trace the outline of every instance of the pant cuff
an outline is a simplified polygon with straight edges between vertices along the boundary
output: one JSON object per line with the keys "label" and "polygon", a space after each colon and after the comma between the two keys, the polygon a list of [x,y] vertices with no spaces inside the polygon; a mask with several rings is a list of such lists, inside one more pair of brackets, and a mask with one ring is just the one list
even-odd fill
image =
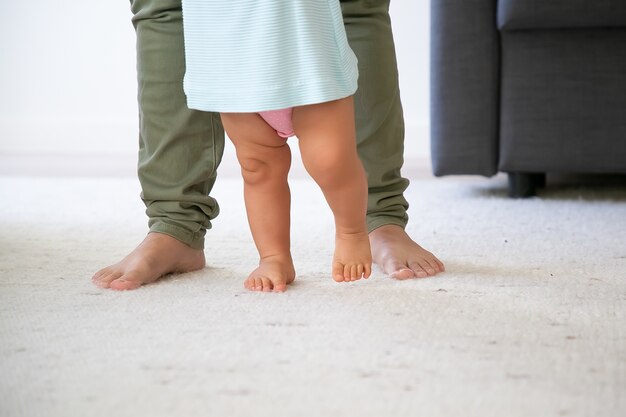
{"label": "pant cuff", "polygon": [[395,225],[399,226],[404,230],[408,222],[408,216],[405,215],[405,217],[401,218],[389,216],[379,216],[372,218],[367,218],[368,233],[370,233],[374,230],[380,227],[387,225]]}
{"label": "pant cuff", "polygon": [[154,232],[164,234],[170,236],[191,247],[191,248],[200,250],[204,249],[204,236],[207,231],[203,230],[197,232],[193,232],[178,226],[166,223],[159,222],[150,226],[150,232]]}

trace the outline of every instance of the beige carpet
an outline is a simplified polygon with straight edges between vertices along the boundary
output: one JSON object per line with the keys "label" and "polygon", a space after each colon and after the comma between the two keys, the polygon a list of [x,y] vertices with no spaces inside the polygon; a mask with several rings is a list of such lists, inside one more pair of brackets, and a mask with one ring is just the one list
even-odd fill
{"label": "beige carpet", "polygon": [[370,280],[349,284],[335,284],[329,277],[333,223],[319,192],[309,180],[294,179],[293,251],[298,271],[297,282],[284,294],[247,293],[241,283],[257,260],[245,220],[239,179],[220,178],[215,191],[223,210],[210,234],[206,251],[209,267],[202,271],[171,277],[133,292],[113,292],[94,288],[89,279],[94,270],[120,259],[142,239],[146,225],[135,179],[84,179],[0,178],[0,416],[54,417],[79,416],[481,416],[626,416],[626,186],[594,188],[554,187],[540,198],[513,200],[506,198],[504,179],[414,179],[407,195],[411,203],[409,232],[444,260],[449,270],[438,278],[397,282],[376,272]]}

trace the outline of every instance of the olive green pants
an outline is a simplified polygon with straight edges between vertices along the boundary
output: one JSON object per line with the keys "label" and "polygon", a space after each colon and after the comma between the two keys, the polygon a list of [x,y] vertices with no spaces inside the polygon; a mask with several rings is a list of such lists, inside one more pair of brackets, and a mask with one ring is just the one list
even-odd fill
{"label": "olive green pants", "polygon": [[[218,114],[187,109],[182,83],[185,69],[181,0],[131,0],[132,20],[137,34],[137,61],[140,131],[138,173],[151,231],[167,234],[194,248],[203,249],[205,233],[219,212],[218,203],[209,195],[216,178],[216,170],[222,157],[224,146],[224,131]],[[406,212],[408,204],[402,195],[409,181],[401,177],[400,170],[403,163],[404,122],[399,93],[397,67],[389,14],[389,0],[347,0],[341,2],[349,42],[359,61],[359,84],[355,99],[358,151],[367,174],[369,189],[367,220],[369,231],[388,223],[404,227],[408,220]]]}

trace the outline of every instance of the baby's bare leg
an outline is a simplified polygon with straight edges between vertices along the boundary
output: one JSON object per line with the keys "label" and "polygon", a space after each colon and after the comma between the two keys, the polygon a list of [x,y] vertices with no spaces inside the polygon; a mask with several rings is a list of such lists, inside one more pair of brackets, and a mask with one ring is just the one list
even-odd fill
{"label": "baby's bare leg", "polygon": [[226,113],[221,115],[224,127],[235,146],[244,181],[244,196],[249,224],[260,258],[259,267],[252,272],[243,284],[247,289],[259,291],[285,291],[288,284],[295,280],[295,272],[290,251],[290,192],[287,179],[291,161],[291,153],[285,139],[278,136],[274,130],[257,114],[247,113]]}
{"label": "baby's bare leg", "polygon": [[354,121],[354,113],[352,96],[341,100],[294,108],[293,116],[294,131],[300,140],[300,147],[304,165],[309,173],[321,188],[334,215],[336,228],[336,244],[331,276],[337,281],[351,281],[370,277],[372,259],[366,224],[367,196],[367,182],[364,170],[357,154]]}

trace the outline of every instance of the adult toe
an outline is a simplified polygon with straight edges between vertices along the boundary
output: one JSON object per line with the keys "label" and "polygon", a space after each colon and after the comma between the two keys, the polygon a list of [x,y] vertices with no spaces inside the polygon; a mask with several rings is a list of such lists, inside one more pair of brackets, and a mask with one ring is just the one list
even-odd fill
{"label": "adult toe", "polygon": [[110,288],[112,282],[120,278],[124,274],[120,272],[111,271],[107,271],[96,278],[95,276],[92,280],[98,287],[103,288]]}
{"label": "adult toe", "polygon": [[402,280],[404,279],[413,278],[415,275],[414,271],[410,268],[404,263],[395,260],[391,260],[384,265],[383,270],[386,274],[393,278]]}

